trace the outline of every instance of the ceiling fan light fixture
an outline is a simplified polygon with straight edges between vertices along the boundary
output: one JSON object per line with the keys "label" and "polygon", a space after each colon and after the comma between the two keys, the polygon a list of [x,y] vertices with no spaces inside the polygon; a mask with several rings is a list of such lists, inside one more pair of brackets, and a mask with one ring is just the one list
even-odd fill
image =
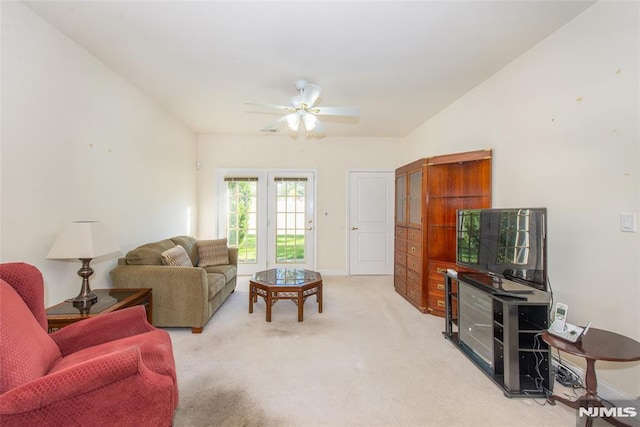
{"label": "ceiling fan light fixture", "polygon": [[306,113],[303,118],[304,121],[305,127],[306,128],[308,132],[309,131],[313,130],[316,126],[318,120],[315,115]]}
{"label": "ceiling fan light fixture", "polygon": [[300,121],[300,117],[298,113],[291,113],[286,116],[286,120],[289,127],[292,131],[297,131],[299,126]]}

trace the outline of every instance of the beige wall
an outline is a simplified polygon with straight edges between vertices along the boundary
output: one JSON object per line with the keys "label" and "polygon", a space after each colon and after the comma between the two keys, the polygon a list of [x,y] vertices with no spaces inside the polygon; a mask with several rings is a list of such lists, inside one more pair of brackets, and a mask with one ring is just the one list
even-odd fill
{"label": "beige wall", "polygon": [[286,136],[270,135],[252,137],[200,135],[198,139],[199,183],[199,221],[201,237],[219,237],[217,233],[216,172],[219,168],[295,169],[316,171],[316,204],[317,226],[316,257],[318,270],[335,274],[347,274],[347,209],[348,171],[366,170],[392,171],[402,163],[403,153],[408,149],[404,138],[328,138],[299,141]]}
{"label": "beige wall", "polygon": [[[582,325],[591,320],[593,327],[611,330],[640,340],[640,242],[638,233],[620,232],[620,213],[639,211],[639,74],[639,3],[606,2],[597,4],[419,128],[408,137],[416,155],[427,150],[432,154],[494,147],[493,205],[497,207],[544,206],[548,208],[549,270],[555,300],[569,304],[569,321]],[[631,395],[640,395],[640,364],[608,364],[600,362],[598,366],[600,377]]]}
{"label": "beige wall", "polygon": [[[100,220],[110,223],[124,252],[149,240],[196,231],[196,135],[174,120],[137,90],[19,2],[2,2],[2,23],[1,238],[1,262],[22,261],[36,265],[45,276],[46,304],[51,305],[78,293],[82,281],[77,275],[80,262],[48,261],[46,256],[57,234],[65,222],[77,220]],[[93,288],[111,287],[107,272],[114,266],[115,258],[91,264],[97,272],[91,280]]]}

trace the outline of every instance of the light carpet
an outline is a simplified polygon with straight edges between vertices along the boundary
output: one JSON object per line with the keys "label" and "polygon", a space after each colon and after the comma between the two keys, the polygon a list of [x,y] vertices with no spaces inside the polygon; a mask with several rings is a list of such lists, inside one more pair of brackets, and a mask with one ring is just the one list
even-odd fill
{"label": "light carpet", "polygon": [[173,341],[181,402],[174,418],[175,426],[505,426],[575,426],[575,411],[562,405],[552,406],[539,399],[505,397],[500,389],[448,341],[443,338],[444,319],[420,313],[394,291],[392,276],[353,276],[348,277],[324,277],[324,313],[318,313],[315,296],[307,299],[304,308],[304,322],[297,322],[297,306],[291,301],[280,301],[273,306],[272,323],[265,322],[265,304],[261,298],[255,306],[253,315],[248,313],[248,277],[240,277],[236,290],[206,325],[202,334],[193,334],[187,329],[168,329]]}

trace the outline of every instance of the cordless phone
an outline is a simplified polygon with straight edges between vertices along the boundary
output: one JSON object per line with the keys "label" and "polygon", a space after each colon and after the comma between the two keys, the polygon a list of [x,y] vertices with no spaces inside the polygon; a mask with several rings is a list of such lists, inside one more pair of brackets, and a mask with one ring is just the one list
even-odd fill
{"label": "cordless phone", "polygon": [[587,332],[591,324],[591,322],[584,328],[566,322],[568,307],[566,304],[561,303],[557,303],[555,313],[554,320],[551,326],[548,330],[549,333],[560,338],[573,343],[578,342]]}
{"label": "cordless phone", "polygon": [[568,309],[568,305],[561,303],[557,303],[555,313],[555,319],[552,325],[555,332],[562,333],[566,331],[566,317]]}

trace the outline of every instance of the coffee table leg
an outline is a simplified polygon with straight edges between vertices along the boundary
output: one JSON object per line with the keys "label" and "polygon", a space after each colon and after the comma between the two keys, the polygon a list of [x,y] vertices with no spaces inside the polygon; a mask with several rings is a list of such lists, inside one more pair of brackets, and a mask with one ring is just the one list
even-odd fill
{"label": "coffee table leg", "polygon": [[271,291],[267,291],[266,306],[266,320],[267,322],[271,322],[271,310],[273,302],[272,299],[272,293]]}
{"label": "coffee table leg", "polygon": [[322,313],[323,307],[323,294],[322,283],[320,283],[318,289],[317,297],[318,307],[318,312],[321,313]]}
{"label": "coffee table leg", "polygon": [[302,322],[303,320],[303,309],[304,305],[303,292],[301,289],[300,291],[298,291],[297,303],[298,309],[298,322]]}
{"label": "coffee table leg", "polygon": [[253,306],[254,298],[253,300],[255,290],[254,286],[250,284],[249,295],[249,313],[253,313]]}

